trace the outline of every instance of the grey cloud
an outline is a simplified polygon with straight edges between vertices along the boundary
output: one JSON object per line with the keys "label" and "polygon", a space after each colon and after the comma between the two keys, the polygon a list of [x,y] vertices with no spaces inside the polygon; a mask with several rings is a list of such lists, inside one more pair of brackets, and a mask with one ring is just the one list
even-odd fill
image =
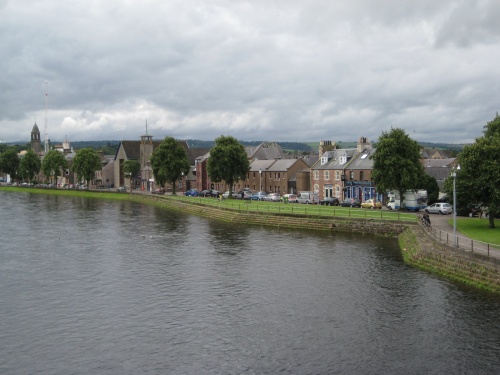
{"label": "grey cloud", "polygon": [[493,22],[499,7],[492,1],[370,1],[328,2],[317,0],[304,2],[232,1],[172,1],[124,2],[118,1],[44,1],[0,2],[0,54],[7,57],[0,61],[0,121],[0,140],[27,139],[34,121],[44,125],[44,80],[49,82],[48,118],[51,138],[62,139],[66,134],[71,139],[136,139],[144,132],[146,119],[156,138],[171,135],[181,138],[212,139],[222,134],[230,134],[242,139],[300,140],[336,139],[353,140],[362,135],[374,140],[390,126],[403,127],[423,141],[443,137],[450,141],[470,141],[480,134],[482,127],[499,109],[495,100],[499,85],[497,24]]}

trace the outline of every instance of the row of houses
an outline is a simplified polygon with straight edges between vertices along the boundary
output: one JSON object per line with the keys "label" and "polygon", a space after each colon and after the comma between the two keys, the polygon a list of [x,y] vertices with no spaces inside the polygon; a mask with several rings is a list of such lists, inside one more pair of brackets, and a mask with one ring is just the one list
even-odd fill
{"label": "row of houses", "polygon": [[[320,141],[317,154],[289,157],[276,142],[264,142],[256,146],[245,147],[250,164],[246,179],[236,182],[231,188],[236,191],[245,188],[255,191],[275,192],[281,194],[308,191],[317,192],[320,199],[326,197],[357,198],[363,201],[373,198],[383,200],[383,192],[378,192],[372,180],[373,161],[371,157],[375,150],[368,138],[360,137],[355,148],[337,148],[335,141]],[[134,181],[134,188],[152,192],[160,187],[155,182],[150,162],[151,155],[161,142],[148,133],[146,128],[146,133],[134,141],[121,141],[114,156],[100,154],[102,169],[96,173],[95,186],[109,187],[128,186]],[[184,141],[178,141],[185,151],[191,166],[189,173],[178,182],[177,191],[183,192],[193,188],[200,190],[211,189],[226,191],[230,188],[225,182],[211,181],[207,171],[207,162],[210,155],[210,149],[192,148]],[[455,158],[449,158],[440,150],[422,149],[422,163],[427,173],[435,178],[441,185],[448,176],[456,161]],[[140,175],[133,179],[123,173],[123,163],[128,160],[139,160],[141,167]],[[75,155],[66,139],[61,151],[66,153],[68,160]],[[32,147],[36,149],[39,138],[38,129],[35,124],[32,133]],[[68,172],[59,183],[72,183],[76,177]],[[165,186],[168,190],[173,187]]]}

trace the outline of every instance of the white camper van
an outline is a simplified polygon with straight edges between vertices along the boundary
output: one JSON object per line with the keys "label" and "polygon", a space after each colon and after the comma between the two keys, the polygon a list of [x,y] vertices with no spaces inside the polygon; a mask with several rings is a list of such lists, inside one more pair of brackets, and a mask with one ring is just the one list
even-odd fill
{"label": "white camper van", "polygon": [[[408,190],[404,192],[404,200],[405,210],[412,211],[418,211],[425,208],[427,205],[427,191],[423,190]],[[388,193],[388,199],[387,208],[391,210],[398,210],[400,207],[400,201],[399,192],[393,191]]]}
{"label": "white camper van", "polygon": [[317,192],[303,191],[304,192],[300,192],[297,196],[297,203],[308,204],[317,204],[319,201]]}

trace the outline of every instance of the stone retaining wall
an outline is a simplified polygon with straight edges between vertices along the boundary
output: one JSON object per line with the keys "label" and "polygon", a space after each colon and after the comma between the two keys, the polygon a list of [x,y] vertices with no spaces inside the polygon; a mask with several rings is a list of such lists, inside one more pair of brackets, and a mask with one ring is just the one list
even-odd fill
{"label": "stone retaining wall", "polygon": [[143,199],[153,200],[155,204],[179,211],[192,213],[201,216],[228,222],[279,227],[315,230],[323,230],[353,233],[369,233],[377,235],[396,237],[409,225],[417,225],[412,223],[403,223],[391,220],[369,219],[357,218],[357,219],[338,217],[335,218],[327,217],[291,214],[271,212],[244,212],[222,207],[214,207],[193,202],[189,202],[166,198],[166,197],[149,196],[143,196]]}

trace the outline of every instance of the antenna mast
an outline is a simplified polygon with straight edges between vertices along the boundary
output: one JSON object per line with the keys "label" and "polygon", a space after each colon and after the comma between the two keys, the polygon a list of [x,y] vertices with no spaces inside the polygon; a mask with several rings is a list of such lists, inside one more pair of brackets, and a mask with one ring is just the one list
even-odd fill
{"label": "antenna mast", "polygon": [[45,81],[45,117],[44,136],[44,151],[45,155],[48,153],[49,149],[48,130],[47,129],[47,115],[48,95],[48,91],[47,87],[48,85],[48,81]]}

